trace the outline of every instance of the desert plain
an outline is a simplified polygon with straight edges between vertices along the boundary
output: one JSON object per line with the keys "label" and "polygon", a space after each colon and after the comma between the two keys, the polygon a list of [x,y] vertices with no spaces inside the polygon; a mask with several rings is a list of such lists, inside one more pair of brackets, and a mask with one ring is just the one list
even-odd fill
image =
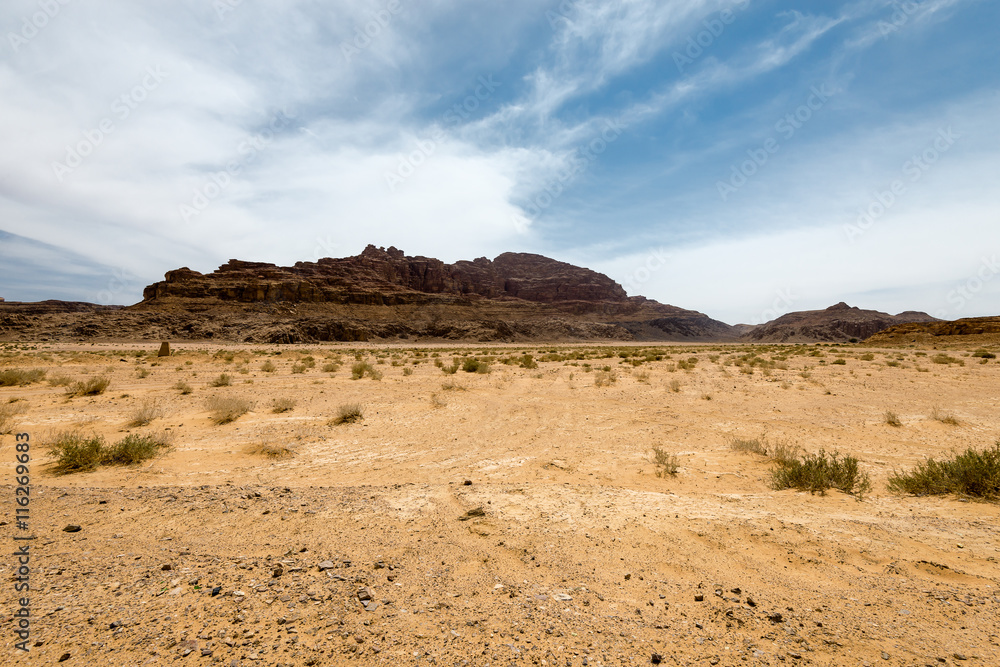
{"label": "desert plain", "polygon": [[[1000,364],[959,346],[939,351],[928,343],[889,349],[859,345],[395,344],[256,345],[179,343],[163,358],[154,343],[40,343],[3,344],[0,370],[38,370],[33,379],[0,388],[4,558],[0,558],[3,663],[42,665],[836,665],[1000,665],[1000,505],[957,496],[916,496],[890,492],[887,479],[927,459],[1000,440]],[[771,459],[733,445],[747,441],[856,456],[872,487],[863,494],[773,489]],[[47,445],[70,433],[112,444],[131,434],[153,434],[167,445],[143,463],[60,473]],[[30,525],[15,523],[16,433],[30,434]],[[31,536],[30,593],[16,593],[18,536]],[[19,598],[30,601],[30,652],[15,650]],[[96,377],[109,381],[100,393],[73,396],[74,387]],[[211,412],[213,398],[243,406],[234,417]]]}

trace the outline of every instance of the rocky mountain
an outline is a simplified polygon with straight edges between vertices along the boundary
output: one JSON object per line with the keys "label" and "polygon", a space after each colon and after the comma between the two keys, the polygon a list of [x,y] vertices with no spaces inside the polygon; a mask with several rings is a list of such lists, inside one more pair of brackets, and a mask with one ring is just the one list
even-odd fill
{"label": "rocky mountain", "polygon": [[757,327],[743,334],[741,339],[747,342],[779,343],[846,342],[852,339],[863,340],[893,326],[910,322],[934,322],[939,321],[926,313],[909,311],[895,315],[872,310],[864,310],[842,302],[823,310],[804,311],[789,313]]}
{"label": "rocky mountain", "polygon": [[369,246],[358,256],[297,263],[289,268],[267,263],[232,260],[208,275],[184,267],[166,273],[165,280],[147,286],[141,303],[113,312],[38,315],[28,322],[0,321],[0,339],[33,336],[39,338],[226,340],[245,342],[276,342],[357,341],[400,338],[497,341],[548,340],[736,341],[738,331],[703,314],[627,294],[621,286],[603,274],[534,254],[505,253],[492,260],[485,258],[448,264],[434,258],[406,256],[400,249]]}

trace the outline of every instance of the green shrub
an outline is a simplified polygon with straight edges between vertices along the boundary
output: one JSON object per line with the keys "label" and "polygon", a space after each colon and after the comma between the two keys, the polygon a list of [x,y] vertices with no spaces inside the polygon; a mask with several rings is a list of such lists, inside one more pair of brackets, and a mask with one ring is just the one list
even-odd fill
{"label": "green shrub", "polygon": [[996,354],[983,349],[974,351],[971,356],[976,358],[980,358],[985,360],[990,359],[994,359],[998,356]]}
{"label": "green shrub", "polygon": [[776,462],[776,467],[772,472],[772,488],[779,490],[792,488],[822,495],[831,487],[849,494],[860,496],[872,489],[869,475],[860,469],[858,458],[847,455],[840,457],[838,453],[828,454],[822,449],[816,454],[805,454],[800,458],[793,458]]}
{"label": "green shrub", "polygon": [[531,354],[525,352],[520,358],[519,363],[520,367],[527,369],[534,369],[538,367],[538,365]]}
{"label": "green shrub", "polygon": [[106,465],[132,465],[141,463],[156,456],[160,450],[169,446],[169,440],[165,434],[156,435],[148,434],[129,434],[115,444],[105,448],[99,462]]}
{"label": "green shrub", "polygon": [[382,377],[382,373],[367,361],[358,361],[352,365],[352,379],[357,380],[367,376],[374,380],[380,380]]}
{"label": "green shrub", "polygon": [[846,360],[842,358],[838,358],[831,362],[832,365],[846,365]]}
{"label": "green shrub", "polygon": [[328,373],[334,373],[338,371],[340,367],[339,363],[328,362],[323,364],[321,368],[322,371]]}
{"label": "green shrub", "polygon": [[76,431],[68,431],[57,434],[46,446],[56,459],[53,471],[57,474],[67,474],[92,470],[97,468],[102,461],[105,451],[105,442],[102,436],[94,435],[87,437]]}
{"label": "green shrub", "polygon": [[962,453],[954,455],[951,459],[940,461],[930,458],[910,471],[891,475],[887,484],[891,491],[919,495],[938,495],[951,493],[993,500],[1000,499],[1000,440],[990,449],[980,451],[970,448]]}
{"label": "green shrub", "polygon": [[466,372],[484,374],[488,374],[490,371],[490,365],[488,361],[480,360],[474,357],[469,357],[464,360],[462,364],[462,370]]}

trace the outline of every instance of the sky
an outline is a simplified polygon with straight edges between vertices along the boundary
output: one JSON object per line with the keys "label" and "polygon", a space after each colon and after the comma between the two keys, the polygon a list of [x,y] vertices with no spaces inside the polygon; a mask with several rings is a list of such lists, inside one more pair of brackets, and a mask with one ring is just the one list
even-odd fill
{"label": "sky", "polygon": [[0,15],[0,295],[9,300],[62,299],[127,305],[141,300],[143,287],[182,265],[208,273],[231,258],[282,264],[358,254],[369,243],[450,261],[530,251],[606,273],[634,294],[702,312],[728,323],[761,323],[789,311],[824,308],[838,302],[895,313],[918,309],[946,319],[1000,314],[1000,39],[1000,3],[984,0],[778,2],[765,0],[464,0],[150,0],[136,4],[98,0],[4,0]]}

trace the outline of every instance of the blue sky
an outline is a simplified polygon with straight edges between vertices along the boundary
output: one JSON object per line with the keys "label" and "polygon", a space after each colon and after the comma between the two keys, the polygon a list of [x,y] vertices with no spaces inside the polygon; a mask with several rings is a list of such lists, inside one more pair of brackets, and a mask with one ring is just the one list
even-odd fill
{"label": "blue sky", "polygon": [[764,321],[786,311],[825,307],[839,301],[887,311],[924,310],[945,318],[1000,314],[1000,121],[1000,5],[984,0],[805,2],[727,0],[507,2],[376,0],[182,0],[123,3],[98,0],[8,0],[0,15],[0,296],[25,300],[56,298],[126,304],[140,300],[142,287],[181,265],[208,272],[232,257],[283,264],[358,253],[368,242],[452,261],[513,251],[536,252],[608,273],[632,293],[703,312],[731,323]]}

